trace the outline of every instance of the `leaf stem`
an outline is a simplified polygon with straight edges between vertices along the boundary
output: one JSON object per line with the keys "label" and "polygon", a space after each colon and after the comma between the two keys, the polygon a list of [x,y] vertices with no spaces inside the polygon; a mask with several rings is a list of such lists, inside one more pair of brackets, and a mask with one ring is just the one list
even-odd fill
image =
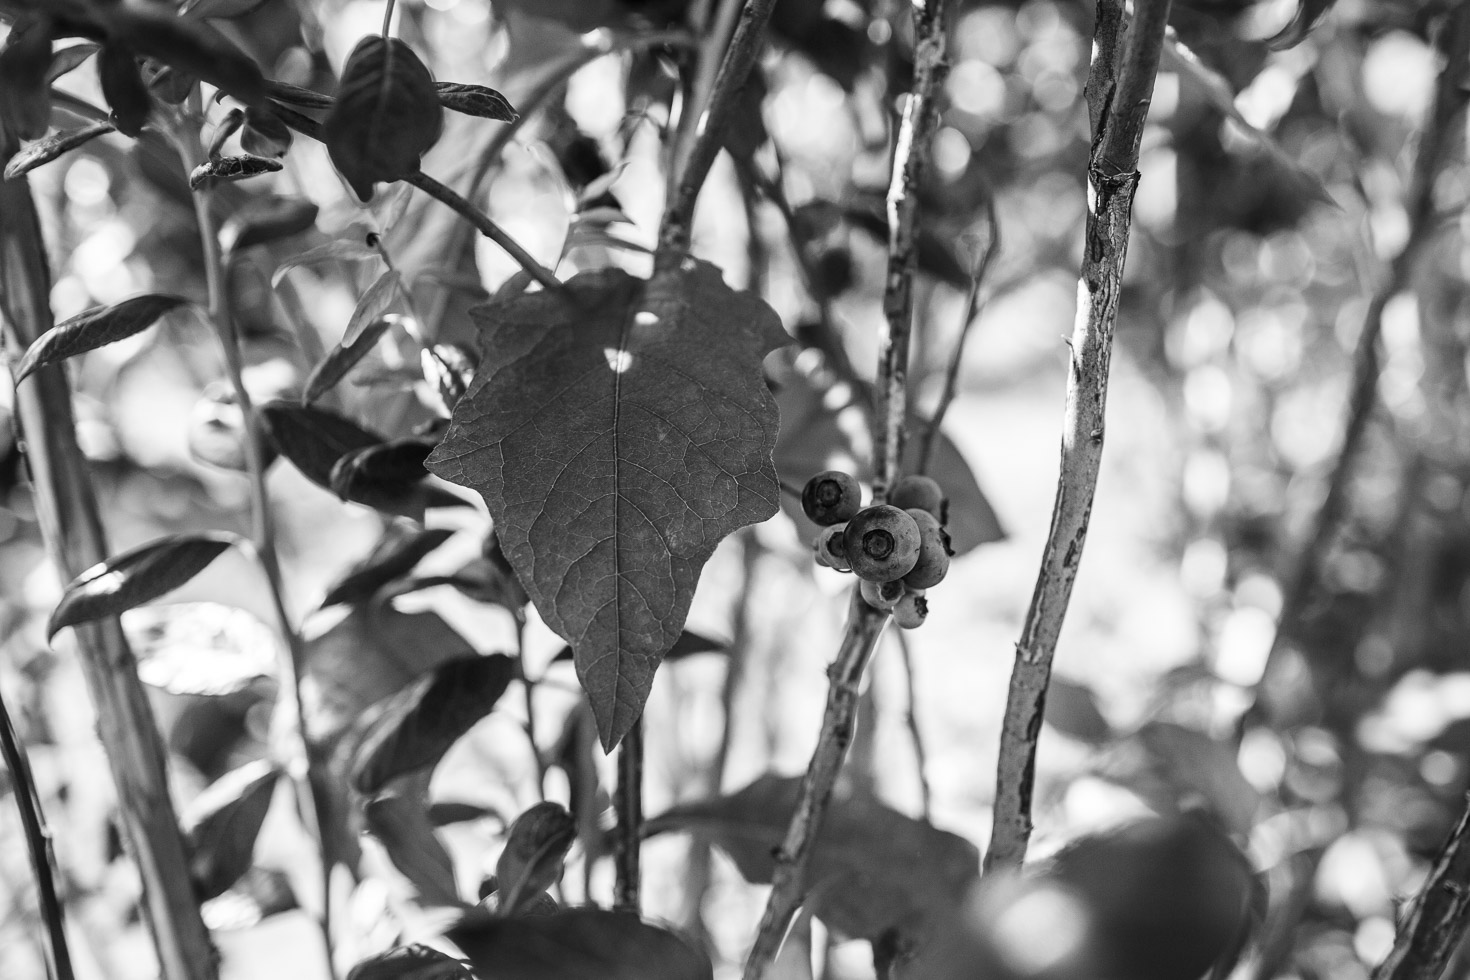
{"label": "leaf stem", "polygon": [[380,35],[386,39],[390,37],[391,33],[391,22],[395,10],[396,0],[386,0]]}
{"label": "leaf stem", "polygon": [[50,833],[47,827],[25,749],[18,738],[5,700],[0,694],[0,752],[11,775],[12,791],[20,817],[38,895],[40,911],[48,935],[49,973],[53,980],[73,980],[74,976],[65,929],[64,909],[58,896],[53,869],[54,865]]}
{"label": "leaf stem", "polygon": [[1031,808],[1037,739],[1056,647],[1085,543],[1101,461],[1110,357],[1128,242],[1132,200],[1138,181],[1137,158],[1170,5],[1169,0],[1136,0],[1131,28],[1123,31],[1123,0],[1099,0],[1087,96],[1094,136],[1088,171],[1091,190],[1079,287],[1080,299],[1072,338],[1059,474],[1050,527],[1032,598],[1016,650],[1002,728],[992,838],[985,859],[986,870],[1020,867],[1032,831]]}
{"label": "leaf stem", "polygon": [[618,750],[618,774],[614,802],[617,819],[618,840],[616,847],[616,888],[614,910],[638,914],[640,909],[641,867],[641,847],[643,816],[644,724],[641,714],[624,737]]}

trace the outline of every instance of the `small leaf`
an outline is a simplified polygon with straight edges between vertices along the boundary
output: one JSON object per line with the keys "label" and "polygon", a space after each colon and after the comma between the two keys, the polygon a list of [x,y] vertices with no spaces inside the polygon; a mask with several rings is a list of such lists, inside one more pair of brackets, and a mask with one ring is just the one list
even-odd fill
{"label": "small leaf", "polygon": [[348,973],[347,980],[477,980],[464,964],[434,949],[420,945],[410,945],[393,949],[360,962]]}
{"label": "small leaf", "polygon": [[163,315],[188,303],[183,297],[161,294],[143,294],[106,307],[95,308],[68,319],[47,331],[28,348],[16,371],[17,385],[38,369],[135,335],[151,326]]}
{"label": "small leaf", "polygon": [[435,86],[439,101],[445,108],[467,115],[507,122],[515,121],[519,115],[504,96],[496,90],[485,86],[463,83],[437,82]]}
{"label": "small leaf", "polygon": [[523,295],[504,303],[475,308],[485,354],[470,390],[459,402],[445,439],[428,459],[431,472],[480,492],[487,503],[506,554],[548,625],[573,647],[580,682],[588,693],[605,748],[616,744],[640,714],[658,665],[680,636],[702,565],[725,535],[775,514],[779,491],[770,455],[780,422],[760,370],[765,355],[790,341],[773,310],[756,297],[729,289],[714,265],[693,263],[643,282],[615,269],[581,274],[560,289]]}
{"label": "small leaf", "polygon": [[1063,735],[1091,744],[1101,744],[1110,740],[1113,735],[1112,728],[1098,706],[1096,695],[1087,686],[1053,675],[1047,690],[1044,717],[1045,721]]}
{"label": "small leaf", "polygon": [[372,499],[405,494],[429,475],[423,463],[434,447],[434,442],[425,439],[407,438],[369,447],[345,455],[334,465],[331,477],[331,489],[345,500],[368,502]]}
{"label": "small leaf", "polygon": [[51,59],[45,78],[48,85],[75,69],[100,50],[100,44],[84,41],[55,51]]}
{"label": "small leaf", "polygon": [[311,248],[283,262],[272,276],[272,286],[276,288],[289,270],[326,261],[356,261],[379,258],[379,253],[358,239],[339,239]]}
{"label": "small leaf", "polygon": [[187,583],[240,539],[236,535],[218,532],[166,536],[125,552],[87,570],[66,586],[61,600],[48,622],[47,633],[48,641],[62,628],[116,615],[162,596]]}
{"label": "small leaf", "polygon": [[403,318],[396,314],[388,314],[367,325],[351,343],[341,342],[314,368],[305,385],[302,397],[303,404],[309,405],[319,400],[337,386],[348,373],[377,346],[382,337]]}
{"label": "small leaf", "polygon": [[240,138],[242,148],[252,155],[276,158],[285,156],[293,141],[293,134],[289,127],[273,113],[250,106],[245,112],[245,124]]}
{"label": "small leaf", "polygon": [[[802,886],[813,914],[843,934],[872,940],[894,931],[913,941],[922,941],[925,930],[947,910],[960,903],[978,876],[979,855],[969,841],[894,811],[870,795],[857,794],[833,801],[810,855]],[[770,883],[775,870],[774,852],[780,847],[796,805],[800,778],[765,775],[733,795],[680,805],[647,822],[645,832],[650,836],[670,830],[688,830],[716,843],[732,857],[744,878],[754,883]]]}
{"label": "small leaf", "polygon": [[459,801],[439,801],[431,804],[428,809],[429,820],[436,827],[440,827],[492,818],[503,822],[501,815],[496,811],[481,805]]}
{"label": "small leaf", "polygon": [[265,98],[265,83],[259,68],[253,59],[212,27],[197,21],[180,19],[167,7],[131,3],[103,5],[98,12],[111,39],[128,45],[140,54],[208,82],[246,105],[261,105]]}
{"label": "small leaf", "polygon": [[224,892],[245,874],[251,865],[255,843],[268,811],[280,770],[267,760],[257,760],[232,771],[214,782],[193,801],[181,818],[190,855],[190,871],[201,899],[212,898]]}
{"label": "small leaf", "polygon": [[117,130],[125,135],[135,138],[139,136],[151,112],[152,105],[148,88],[144,83],[135,52],[123,43],[111,42],[104,46],[98,57],[97,68],[103,96],[112,111],[110,118]]}
{"label": "small leaf", "polygon": [[706,980],[713,978],[710,958],[669,930],[642,921],[633,914],[593,908],[577,908],[546,915],[508,919],[477,919],[450,929],[448,936],[466,955],[478,975],[495,980]]}
{"label": "small leaf", "polygon": [[561,878],[567,853],[576,838],[577,829],[573,816],[559,803],[544,801],[531,807],[518,816],[507,831],[507,841],[496,866],[500,899],[497,911],[506,916],[517,915],[531,905]]}
{"label": "small leaf", "polygon": [[282,646],[277,632],[247,611],[215,602],[175,602],[130,610],[122,615],[122,624],[138,662],[138,677],[146,684],[179,695],[219,697],[243,691],[260,679],[275,674]]}
{"label": "small leaf", "polygon": [[252,200],[224,222],[218,235],[224,252],[237,252],[253,246],[273,243],[314,228],[319,208],[313,203],[301,198],[272,196]]}
{"label": "small leaf", "polygon": [[274,80],[266,79],[267,93],[271,99],[284,103],[310,109],[318,109],[331,108],[336,101],[333,97],[298,86]]}
{"label": "small leaf", "polygon": [[336,100],[322,123],[322,136],[334,165],[364,202],[372,199],[376,182],[395,180],[418,169],[423,154],[436,143],[443,129],[443,112],[431,73],[409,46],[399,39],[370,35],[357,44],[343,68]]}
{"label": "small leaf", "polygon": [[200,19],[214,18],[219,19],[233,19],[253,13],[271,0],[192,0],[179,10],[182,17]]}
{"label": "small leaf", "polygon": [[[689,630],[684,630],[665,657],[666,662],[684,658],[691,655],[704,652],[724,652],[727,647],[726,643],[709,638]],[[549,663],[565,662],[573,659],[573,650],[568,646],[562,648]]]}
{"label": "small leaf", "polygon": [[491,711],[517,673],[516,660],[497,654],[485,656],[477,655],[448,661],[380,706],[355,755],[350,778],[355,789],[365,795],[372,795],[397,776],[435,765],[449,748]]}
{"label": "small leaf", "polygon": [[380,589],[411,571],[423,558],[446,542],[454,532],[443,528],[431,528],[417,531],[406,536],[397,532],[387,532],[370,555],[330,589],[321,604],[322,608],[337,604],[356,604],[368,600]]}
{"label": "small leaf", "polygon": [[331,490],[331,473],[338,460],[355,451],[385,443],[382,438],[340,415],[321,408],[303,406],[287,400],[276,400],[260,406],[259,411],[268,433],[278,452],[292,462],[308,479],[327,490]]}
{"label": "small leaf", "polygon": [[27,16],[19,20],[11,30],[0,53],[0,124],[13,135],[22,139],[35,139],[44,135],[50,125],[51,103],[49,87],[53,43],[50,22],[34,16]]}
{"label": "small leaf", "polygon": [[280,160],[248,155],[227,156],[210,159],[196,167],[189,175],[189,185],[192,191],[221,182],[235,182],[257,176],[281,171],[284,165]]}
{"label": "small leaf", "polygon": [[4,171],[4,179],[9,180],[21,176],[104,134],[115,131],[112,122],[98,121],[76,129],[62,131],[30,144],[9,160]]}
{"label": "small leaf", "polygon": [[369,832],[380,841],[394,865],[417,889],[421,905],[452,906],[461,904],[456,888],[453,863],[449,855],[435,835],[425,805],[402,796],[390,795],[371,800],[364,806],[364,814]]}
{"label": "small leaf", "polygon": [[390,269],[378,277],[361,296],[344,331],[343,344],[352,344],[368,326],[382,317],[398,296],[398,291],[401,284],[401,277],[397,271]]}

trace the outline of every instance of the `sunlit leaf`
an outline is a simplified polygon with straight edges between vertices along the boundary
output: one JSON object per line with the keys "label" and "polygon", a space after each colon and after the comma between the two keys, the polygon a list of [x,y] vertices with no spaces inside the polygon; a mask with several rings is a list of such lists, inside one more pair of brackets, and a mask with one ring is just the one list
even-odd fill
{"label": "sunlit leaf", "polygon": [[83,41],[55,51],[51,59],[46,75],[46,81],[48,85],[55,82],[59,78],[75,69],[100,50],[100,44]]}
{"label": "sunlit leaf", "polygon": [[292,462],[308,479],[325,489],[331,490],[331,473],[338,460],[355,451],[385,443],[382,438],[340,415],[321,408],[304,406],[285,400],[276,400],[259,407],[260,416],[277,451]]}
{"label": "sunlit leaf", "polygon": [[468,968],[459,961],[426,946],[412,945],[396,948],[361,961],[348,973],[347,980],[477,980]]}
{"label": "sunlit leaf", "polygon": [[452,928],[448,937],[465,953],[479,976],[498,980],[709,980],[713,974],[708,956],[666,929],[639,920],[635,915],[592,908],[579,908],[538,916],[509,919],[480,919]]}
{"label": "sunlit leaf", "polygon": [[383,336],[403,318],[396,314],[388,314],[365,326],[351,343],[345,341],[334,347],[312,371],[304,387],[302,398],[303,403],[309,405],[317,401],[334,389],[352,369],[376,347]]}
{"label": "sunlit leaf", "polygon": [[118,614],[164,595],[184,585],[240,539],[236,535],[218,532],[173,535],[158,539],[122,553],[85,571],[66,586],[61,600],[48,622],[47,633],[48,639],[61,629]]}
{"label": "sunlit leaf", "polygon": [[333,163],[363,201],[372,200],[375,182],[392,181],[417,170],[422,156],[438,139],[443,129],[443,112],[431,73],[405,41],[370,34],[357,44],[343,68],[337,96],[322,125],[322,135]]}
{"label": "sunlit leaf", "polygon": [[514,121],[519,115],[505,97],[496,90],[480,85],[461,83],[437,82],[435,86],[440,103],[446,108],[463,114],[507,122]]}
{"label": "sunlit leaf", "polygon": [[498,910],[503,915],[515,915],[533,903],[562,877],[565,857],[576,837],[577,829],[574,819],[567,809],[555,802],[544,801],[531,807],[518,816],[507,831],[507,840],[496,866],[500,898]]}
{"label": "sunlit leaf", "polygon": [[102,135],[116,130],[111,122],[98,121],[76,129],[62,131],[28,145],[6,163],[4,178],[10,180],[25,174]]}
{"label": "sunlit leaf", "polygon": [[452,860],[435,834],[425,806],[416,800],[396,795],[389,795],[370,800],[364,805],[364,814],[369,832],[380,841],[395,867],[417,888],[421,905],[453,906],[460,902],[456,887]]}
{"label": "sunlit leaf", "polygon": [[194,168],[189,175],[189,187],[194,190],[224,182],[235,182],[257,176],[281,171],[284,165],[280,160],[248,155],[224,156],[208,160]]}
{"label": "sunlit leaf", "polygon": [[760,299],[727,288],[715,266],[693,263],[645,282],[616,269],[584,273],[558,291],[533,293],[475,310],[484,348],[476,380],[457,406],[448,434],[428,462],[432,472],[483,494],[506,554],[546,622],[573,647],[580,681],[588,693],[605,747],[615,745],[640,714],[658,664],[680,636],[700,570],[720,540],[742,526],[763,521],[775,512],[779,490],[770,456],[778,428],[777,408],[760,374],[763,356],[789,341],[774,313]]}
{"label": "sunlit leaf", "polygon": [[517,661],[501,654],[465,657],[445,662],[379,707],[355,755],[350,777],[354,787],[364,795],[372,795],[397,776],[435,765],[447,750],[491,711],[517,673]]}
{"label": "sunlit leaf", "polygon": [[344,331],[343,344],[350,344],[355,342],[369,325],[381,319],[397,298],[401,284],[401,277],[397,271],[391,269],[386,271],[373,282],[358,301]]}
{"label": "sunlit leaf", "polygon": [[280,770],[266,759],[245,764],[215,781],[195,799],[181,816],[190,858],[191,874],[201,898],[211,898],[227,890],[250,868],[256,841],[268,811]]}
{"label": "sunlit leaf", "polygon": [[282,262],[272,276],[272,286],[276,287],[289,270],[326,261],[356,261],[379,258],[379,252],[369,247],[361,239],[338,239],[306,250]]}
{"label": "sunlit leaf", "polygon": [[68,319],[48,330],[29,347],[16,370],[16,384],[20,383],[37,369],[130,337],[146,329],[167,313],[188,303],[183,297],[161,294],[144,294],[104,307],[95,308]]}

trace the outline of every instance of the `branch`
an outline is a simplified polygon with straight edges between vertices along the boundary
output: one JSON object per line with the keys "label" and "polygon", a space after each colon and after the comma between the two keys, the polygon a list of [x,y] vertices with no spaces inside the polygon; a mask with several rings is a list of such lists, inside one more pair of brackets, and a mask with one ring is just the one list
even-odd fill
{"label": "branch", "polygon": [[41,916],[45,924],[49,943],[49,973],[53,980],[73,980],[74,975],[65,930],[64,910],[57,893],[53,870],[54,857],[38,794],[25,751],[18,738],[7,707],[0,696],[0,752],[11,775],[12,791],[21,820],[38,895]]}
{"label": "branch", "polygon": [[615,910],[636,913],[640,911],[641,849],[643,814],[644,723],[641,716],[623,739],[618,752],[618,774],[614,802],[617,818]]}
{"label": "branch", "polygon": [[[167,760],[148,697],[136,675],[136,662],[116,617],[74,630],[77,653],[97,715],[97,733],[107,755],[129,851],[138,868],[143,885],[142,910],[151,933],[164,980],[216,980],[219,959],[200,915],[186,851],[169,791]],[[109,557],[85,456],[77,445],[71,395],[63,366],[42,368],[17,393],[18,413],[46,547],[59,573],[68,580]],[[53,325],[49,301],[51,282],[39,220],[26,178],[0,182],[0,303],[8,344],[22,351]],[[0,133],[0,158],[17,148],[9,135]]]}
{"label": "branch", "polygon": [[1443,847],[1429,876],[1400,926],[1393,949],[1372,974],[1373,980],[1440,980],[1470,924],[1470,807],[1466,808]]}
{"label": "branch", "polygon": [[1002,727],[992,836],[985,860],[986,870],[1016,868],[1022,863],[1032,829],[1031,810],[1036,748],[1053,658],[1085,542],[1101,461],[1109,364],[1128,241],[1132,198],[1138,182],[1137,157],[1167,20],[1170,0],[1137,0],[1132,24],[1124,31],[1122,0],[1099,0],[1087,96],[1094,137],[1088,172],[1091,191],[1079,288],[1079,306],[1072,339],[1059,475],[1050,528],[1032,598],[1018,643]]}
{"label": "branch", "polygon": [[932,808],[932,788],[927,774],[928,752],[918,717],[918,693],[914,657],[906,631],[899,630],[896,637],[901,657],[908,698],[905,714],[905,725],[908,730],[914,754],[915,772],[920,793],[920,813],[925,820],[930,819]]}
{"label": "branch", "polygon": [[[906,419],[908,352],[912,321],[912,284],[916,271],[917,188],[928,162],[929,144],[938,118],[934,100],[946,71],[944,25],[945,0],[915,0],[916,55],[914,81],[897,136],[888,205],[889,227],[889,261],[884,301],[885,327],[880,346],[874,426],[883,435],[875,439],[874,503],[882,503],[898,470]],[[870,607],[854,589],[850,602],[849,619],[840,649],[828,672],[830,685],[819,740],[799,789],[797,804],[780,849],[776,852],[773,885],[744,974],[745,980],[761,980],[771,966],[802,899],[804,872],[854,732],[861,680],[889,616]]]}

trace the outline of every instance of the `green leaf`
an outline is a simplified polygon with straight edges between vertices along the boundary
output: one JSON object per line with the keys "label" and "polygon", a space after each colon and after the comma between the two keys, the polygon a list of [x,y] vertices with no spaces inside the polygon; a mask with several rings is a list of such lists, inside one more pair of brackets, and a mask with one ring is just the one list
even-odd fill
{"label": "green leaf", "polygon": [[201,899],[213,898],[227,890],[250,869],[256,840],[266,817],[280,770],[267,760],[257,760],[232,771],[214,782],[193,801],[181,817],[190,856],[190,871]]}
{"label": "green leaf", "polygon": [[254,107],[248,107],[245,112],[245,123],[240,138],[242,148],[251,155],[277,158],[285,155],[293,142],[293,134],[289,127],[273,113]]}
{"label": "green leaf", "polygon": [[306,231],[314,227],[318,213],[318,206],[303,198],[271,196],[252,200],[224,222],[218,234],[223,250],[228,253],[240,251],[253,246],[273,243]]}
{"label": "green leaf", "polygon": [[476,655],[447,661],[379,706],[355,755],[350,776],[353,787],[366,796],[375,793],[396,777],[437,764],[447,750],[491,711],[517,673],[517,662],[508,656],[496,654],[486,656]]}
{"label": "green leaf", "polygon": [[[893,931],[917,943],[933,920],[960,903],[979,872],[978,852],[967,840],[896,812],[869,795],[855,794],[845,799],[834,799],[814,845],[802,884],[808,907],[829,926],[846,935],[873,940]],[[729,854],[745,878],[754,883],[771,883],[775,869],[774,853],[781,845],[797,802],[800,778],[765,775],[733,795],[680,805],[645,823],[645,834],[650,836],[673,830],[686,830],[714,842]]]}
{"label": "green leaf", "polygon": [[304,406],[285,400],[276,400],[260,406],[259,412],[268,434],[279,453],[288,459],[310,480],[325,489],[331,490],[331,470],[341,458],[355,451],[385,443],[382,438],[338,414],[321,408]]}
{"label": "green leaf", "polygon": [[322,136],[334,165],[364,202],[372,199],[376,181],[393,181],[418,169],[423,154],[436,143],[443,129],[443,112],[431,73],[405,41],[373,35],[360,40],[344,65],[336,99],[322,124]]}
{"label": "green leaf", "polygon": [[334,347],[312,371],[304,387],[302,402],[309,405],[319,400],[332,390],[376,347],[383,336],[402,318],[396,314],[388,314],[367,325],[351,343],[343,342]]}
{"label": "green leaf", "polygon": [[[705,652],[724,652],[728,645],[724,642],[715,640],[689,630],[683,630],[664,658],[666,662]],[[573,648],[566,646],[551,659],[550,664],[574,660]]]}
{"label": "green leaf", "polygon": [[454,534],[452,530],[441,528],[422,529],[404,535],[401,524],[395,524],[382,538],[369,556],[331,587],[321,604],[322,608],[338,604],[357,604],[370,598],[383,587],[410,572],[423,558],[446,542]]}
{"label": "green leaf", "polygon": [[355,451],[344,456],[334,465],[329,477],[331,490],[344,500],[418,520],[426,507],[470,507],[469,501],[445,488],[425,482],[429,474],[423,462],[434,447],[434,442],[422,438],[410,437]]}
{"label": "green leaf", "polygon": [[190,0],[179,10],[182,17],[197,19],[233,19],[253,13],[271,0]]}
{"label": "green leaf", "polygon": [[272,276],[272,286],[277,288],[287,272],[292,269],[326,261],[357,261],[379,258],[379,253],[359,239],[339,239],[316,246],[296,255],[281,263]]}
{"label": "green leaf", "polygon": [[713,265],[694,262],[645,282],[616,269],[582,274],[557,291],[533,293],[475,310],[485,350],[474,383],[458,404],[445,440],[428,459],[431,472],[483,494],[503,548],[545,621],[573,647],[580,681],[591,699],[604,747],[615,746],[640,714],[658,665],[680,636],[701,568],[719,542],[738,528],[768,519],[776,511],[779,489],[771,456],[779,424],[776,406],[760,374],[765,355],[789,342],[774,312],[758,298],[731,290]]}
{"label": "green leaf", "polygon": [[66,586],[61,600],[48,622],[47,631],[48,641],[61,629],[116,615],[162,596],[187,583],[240,539],[237,535],[220,532],[172,535],[150,542],[116,556],[85,571]]}
{"label": "green leaf", "polygon": [[267,93],[271,99],[287,104],[312,109],[331,108],[336,100],[331,96],[298,86],[274,80],[266,79]]}
{"label": "green leaf", "polygon": [[1044,711],[1044,720],[1062,734],[1074,739],[1091,744],[1100,745],[1110,740],[1114,734],[1111,726],[1099,708],[1095,694],[1086,686],[1054,675],[1048,686]]}
{"label": "green leaf", "polygon": [[0,122],[6,130],[21,139],[35,139],[44,135],[50,125],[51,103],[49,87],[53,42],[49,23],[32,15],[21,19],[13,26],[0,53]]}
{"label": "green leaf", "polygon": [[424,905],[454,906],[462,904],[457,892],[452,859],[436,836],[425,806],[421,803],[403,796],[389,795],[370,800],[364,807],[364,815],[369,832],[380,841],[394,865],[417,889],[420,903]]}
{"label": "green leaf", "polygon": [[111,110],[111,120],[119,132],[134,138],[139,136],[151,112],[152,105],[148,88],[144,82],[135,52],[123,43],[111,42],[105,45],[98,57],[97,68],[103,96]]}
{"label": "green leaf", "polygon": [[281,171],[284,165],[280,160],[247,155],[225,156],[208,160],[193,169],[188,177],[190,189],[197,190],[219,183],[235,182],[257,176]]}
{"label": "green leaf", "polygon": [[116,131],[111,122],[98,121],[76,129],[62,131],[30,144],[9,160],[4,171],[4,179],[9,180],[21,176],[104,134]]}
{"label": "green leaf", "polygon": [[370,324],[382,318],[397,297],[402,278],[397,271],[390,269],[383,273],[371,284],[358,301],[344,331],[343,344],[352,344]]}
{"label": "green leaf", "polygon": [[499,900],[497,910],[501,915],[512,916],[525,911],[562,877],[566,855],[578,835],[575,820],[565,807],[556,802],[544,801],[525,810],[511,825],[507,833],[507,841],[498,860],[496,870]]}
{"label": "green leaf", "polygon": [[512,122],[518,118],[518,114],[507,99],[500,92],[485,86],[463,83],[437,82],[435,86],[440,103],[446,108],[463,114],[507,122]]}
{"label": "green leaf", "polygon": [[669,930],[642,921],[634,914],[591,908],[578,908],[541,916],[506,919],[476,919],[452,928],[447,936],[465,953],[478,975],[495,980],[712,980],[712,966],[707,956]]}
{"label": "green leaf", "polygon": [[127,44],[139,54],[163,63],[183,73],[203,80],[247,105],[261,105],[265,98],[265,83],[259,68],[253,59],[212,27],[198,21],[179,19],[168,7],[135,3],[98,5],[98,12],[111,40]]}
{"label": "green leaf", "polygon": [[45,79],[47,85],[54,83],[57,79],[74,70],[101,49],[99,44],[84,41],[58,50],[52,55]]}
{"label": "green leaf", "polygon": [[48,330],[28,348],[16,371],[17,385],[40,368],[101,347],[137,334],[151,326],[162,316],[188,303],[183,297],[161,294],[143,294],[106,307],[95,308],[68,319]]}
{"label": "green leaf", "polygon": [[428,947],[416,944],[396,948],[361,961],[348,973],[347,980],[477,980],[470,970],[459,961]]}

